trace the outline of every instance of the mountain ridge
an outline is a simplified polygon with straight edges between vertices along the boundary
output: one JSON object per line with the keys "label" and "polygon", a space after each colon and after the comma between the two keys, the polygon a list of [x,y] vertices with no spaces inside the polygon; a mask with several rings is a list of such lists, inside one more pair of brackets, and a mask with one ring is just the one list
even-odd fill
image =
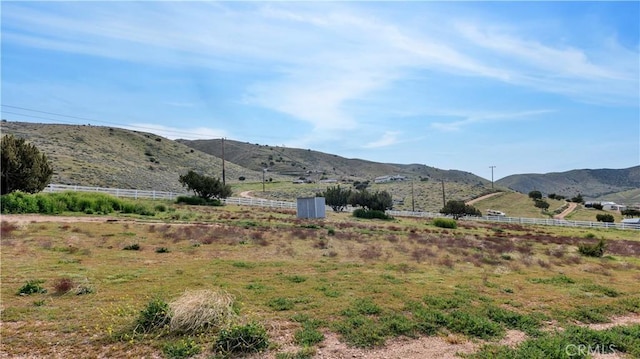
{"label": "mountain ridge", "polygon": [[[155,134],[107,126],[47,124],[3,120],[0,126],[1,135],[11,134],[24,138],[38,147],[53,163],[54,170],[53,183],[125,188],[148,189],[181,192],[185,189],[178,182],[179,175],[193,169],[209,176],[222,177],[222,139],[198,140],[171,140]],[[277,181],[290,181],[302,178],[312,181],[333,180],[341,182],[366,181],[373,182],[377,177],[399,175],[413,180],[436,182],[454,182],[476,188],[483,187],[489,190],[491,182],[472,173],[458,170],[445,170],[420,164],[404,164],[382,163],[367,160],[347,158],[314,150],[255,144],[225,139],[225,170],[227,183],[239,183],[241,178],[249,182],[261,182],[264,177]],[[588,199],[610,199],[622,203],[640,203],[640,165],[624,169],[584,169],[542,174],[521,174],[508,176],[494,182],[495,187],[526,193],[532,190],[539,190],[545,194],[554,193],[571,197],[579,193]]]}

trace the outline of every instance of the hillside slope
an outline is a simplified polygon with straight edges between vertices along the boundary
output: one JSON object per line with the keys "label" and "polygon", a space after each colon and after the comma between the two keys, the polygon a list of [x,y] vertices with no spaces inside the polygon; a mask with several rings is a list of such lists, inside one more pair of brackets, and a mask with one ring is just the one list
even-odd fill
{"label": "hillside slope", "polygon": [[[253,144],[229,140],[224,140],[224,156],[226,160],[247,168],[257,171],[267,168],[270,173],[307,178],[314,180],[327,179],[350,180],[373,180],[377,177],[391,175],[402,175],[417,179],[422,178],[439,181],[464,183],[472,185],[486,185],[490,182],[469,172],[454,170],[443,170],[423,165],[414,164],[406,165],[398,164],[380,163],[359,159],[351,159],[312,150]],[[197,150],[222,158],[222,140],[218,139],[210,140],[176,140]]]}
{"label": "hillside slope", "polygon": [[538,190],[545,194],[555,193],[569,197],[576,196],[579,192],[585,199],[618,198],[622,201],[628,201],[629,197],[613,195],[626,191],[634,197],[635,190],[640,189],[640,165],[626,169],[589,169],[575,170],[558,173],[536,174],[522,174],[509,176],[496,181],[498,185],[509,188],[522,193],[527,193],[534,190]]}
{"label": "hillside slope", "polygon": [[[42,124],[2,121],[0,128],[2,135],[11,134],[25,139],[36,146],[46,154],[54,170],[52,183],[151,190],[184,192],[184,188],[178,182],[178,176],[192,169],[210,176],[221,177],[222,169],[221,159],[193,149],[182,144],[153,134],[110,127],[74,125]],[[243,175],[248,180],[260,181],[262,174],[227,162],[225,166],[226,178],[231,181],[236,180]]]}

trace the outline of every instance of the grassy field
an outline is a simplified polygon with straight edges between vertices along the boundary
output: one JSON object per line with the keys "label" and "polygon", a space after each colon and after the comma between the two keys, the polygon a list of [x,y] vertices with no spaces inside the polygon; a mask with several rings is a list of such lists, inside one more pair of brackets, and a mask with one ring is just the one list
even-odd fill
{"label": "grassy field", "polygon": [[[442,183],[435,181],[416,181],[412,184],[409,180],[404,182],[383,183],[377,184],[373,182],[367,190],[374,191],[386,191],[390,193],[395,202],[394,209],[399,210],[412,210],[414,207],[416,211],[438,212],[444,205],[442,199]],[[327,183],[293,184],[289,181],[265,182],[264,193],[262,183],[232,183],[233,196],[238,196],[245,191],[252,191],[251,195],[260,198],[289,201],[295,202],[296,198],[312,196],[319,192],[323,192],[328,187],[338,186],[338,184]],[[445,200],[461,200],[466,201],[479,196],[488,190],[482,186],[471,186],[467,184],[448,181],[445,185]],[[349,183],[342,183],[340,188],[349,188],[353,189],[353,185]]]}
{"label": "grassy field", "polygon": [[[545,357],[552,357],[560,343],[610,340],[618,350],[632,357],[640,356],[639,324],[601,334],[581,331],[579,324],[606,322],[613,317],[640,313],[640,240],[634,231],[562,228],[458,222],[456,230],[436,227],[427,219],[399,218],[389,221],[358,220],[343,213],[328,213],[327,219],[314,221],[296,219],[295,211],[230,206],[222,207],[191,207],[153,201],[157,212],[148,216],[111,214],[110,218],[85,216],[77,219],[37,221],[3,217],[1,231],[2,352],[8,356],[73,357],[187,357],[190,348],[197,348],[201,357],[223,357],[212,349],[224,332],[220,327],[188,335],[162,331],[140,333],[133,330],[142,312],[154,298],[171,303],[189,290],[223,291],[234,296],[235,323],[258,323],[266,328],[271,341],[266,354],[279,359],[312,357],[325,332],[337,333],[348,345],[365,348],[378,347],[394,337],[458,335],[465,340],[495,343],[511,328],[526,333],[528,340],[514,349],[492,345],[481,350],[477,357],[507,357],[516,352],[525,358],[533,346],[541,346]],[[577,246],[597,243],[602,238],[608,243],[603,258],[581,256]],[[46,293],[16,294],[29,283],[46,289]],[[293,343],[283,343],[284,332],[293,332]],[[562,334],[553,330],[558,328],[570,328]]]}

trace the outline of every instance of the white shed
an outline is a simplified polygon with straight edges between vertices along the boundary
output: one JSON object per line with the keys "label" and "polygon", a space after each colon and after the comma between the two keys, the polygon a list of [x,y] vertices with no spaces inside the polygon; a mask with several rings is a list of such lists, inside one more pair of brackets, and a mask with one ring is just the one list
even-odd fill
{"label": "white shed", "polygon": [[320,218],[326,218],[325,207],[325,197],[304,197],[302,198],[297,198],[297,218],[311,218],[315,219]]}

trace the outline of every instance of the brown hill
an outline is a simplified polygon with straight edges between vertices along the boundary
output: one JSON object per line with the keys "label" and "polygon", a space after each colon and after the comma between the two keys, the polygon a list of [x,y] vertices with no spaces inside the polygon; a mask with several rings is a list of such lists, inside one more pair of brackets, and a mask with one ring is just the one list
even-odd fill
{"label": "brown hill", "polygon": [[[210,176],[221,177],[222,169],[221,159],[193,149],[182,144],[153,134],[110,127],[79,125],[44,124],[2,121],[0,128],[2,135],[11,134],[25,139],[35,145],[46,154],[53,166],[54,172],[52,183],[107,187],[183,192],[184,188],[178,182],[178,176],[192,169]],[[225,167],[226,178],[236,180],[243,175],[247,180],[260,181],[262,174],[227,162]]]}

